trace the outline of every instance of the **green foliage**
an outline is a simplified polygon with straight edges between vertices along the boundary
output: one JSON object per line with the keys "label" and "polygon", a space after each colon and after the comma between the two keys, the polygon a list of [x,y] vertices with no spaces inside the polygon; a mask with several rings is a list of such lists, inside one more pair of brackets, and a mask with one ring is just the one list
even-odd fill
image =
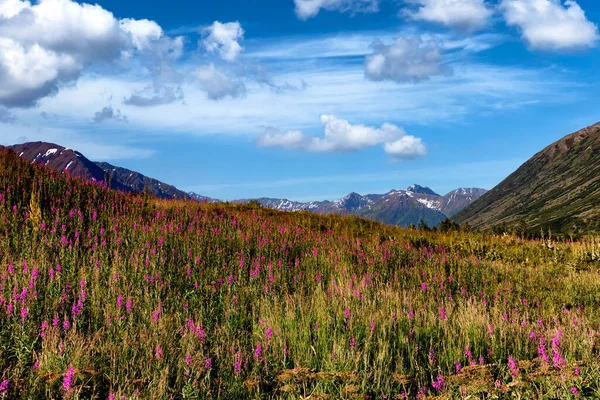
{"label": "green foliage", "polygon": [[417,227],[418,230],[421,231],[428,231],[432,229],[427,225],[427,224],[423,218],[421,218]]}

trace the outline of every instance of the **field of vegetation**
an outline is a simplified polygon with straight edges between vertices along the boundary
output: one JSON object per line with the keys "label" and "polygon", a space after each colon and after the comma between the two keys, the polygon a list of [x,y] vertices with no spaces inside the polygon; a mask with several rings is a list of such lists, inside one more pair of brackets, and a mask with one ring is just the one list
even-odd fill
{"label": "field of vegetation", "polygon": [[357,218],[278,212],[249,205],[203,204],[179,201],[160,201],[144,195],[128,195],[21,161],[15,154],[0,151],[0,398],[135,399],[243,399],[566,398],[600,397],[600,241],[591,238],[576,243],[549,238],[533,241],[515,237],[456,232],[439,233],[389,227]]}

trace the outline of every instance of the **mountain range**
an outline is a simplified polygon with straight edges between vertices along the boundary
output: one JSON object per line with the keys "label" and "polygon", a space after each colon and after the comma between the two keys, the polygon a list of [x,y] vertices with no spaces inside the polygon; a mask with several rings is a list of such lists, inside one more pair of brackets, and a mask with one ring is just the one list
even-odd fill
{"label": "mountain range", "polygon": [[[55,170],[68,172],[69,174],[97,181],[106,181],[111,188],[127,192],[146,192],[158,198],[181,199],[191,196],[173,186],[145,176],[143,174],[103,162],[93,162],[78,151],[51,143],[43,142],[31,142],[7,147],[16,153],[21,157],[30,161],[40,163]],[[205,197],[193,194],[196,200],[212,200]]]}
{"label": "mountain range", "polygon": [[600,122],[567,136],[550,145],[535,155],[502,182],[456,215],[453,220],[461,224],[467,223],[476,228],[485,229],[502,224],[513,226],[524,223],[531,232],[550,229],[553,233],[568,234],[578,234],[600,230]]}
{"label": "mountain range", "polygon": [[[435,226],[447,218],[451,217],[485,193],[486,189],[470,188],[462,188],[452,191],[444,196],[439,195],[429,188],[415,184],[403,190],[393,190],[385,194],[369,194],[364,196],[354,192],[337,201],[315,201],[303,203],[284,199],[264,198],[256,199],[262,206],[285,211],[309,211],[324,214],[345,214],[356,215],[377,220],[392,225],[408,226],[412,224],[417,225],[422,218],[429,226]],[[238,202],[244,202],[249,201],[245,199]]]}
{"label": "mountain range", "polygon": [[[417,225],[422,218],[429,226],[435,226],[447,218],[453,216],[469,204],[484,194],[486,190],[477,188],[457,189],[442,197],[429,188],[417,185],[413,185],[404,190],[393,190],[385,194],[375,194],[361,195],[353,192],[338,201],[316,201],[303,203],[282,199],[266,198],[238,200],[234,202],[241,203],[256,200],[264,207],[285,211],[306,211],[324,214],[343,214],[356,215],[380,221],[387,224],[404,226]],[[128,192],[145,192],[159,198],[170,199],[193,199],[198,201],[215,202],[220,201],[191,192],[184,192],[171,185],[146,176],[138,172],[112,165],[105,162],[93,162],[78,151],[54,144],[43,142],[31,142],[7,147],[23,158],[44,165],[50,168],[97,181],[106,181],[111,188]]]}

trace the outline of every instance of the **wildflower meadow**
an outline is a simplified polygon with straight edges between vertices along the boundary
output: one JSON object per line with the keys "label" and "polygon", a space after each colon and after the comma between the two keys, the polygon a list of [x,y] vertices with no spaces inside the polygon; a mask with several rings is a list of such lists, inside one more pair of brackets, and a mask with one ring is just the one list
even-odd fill
{"label": "wildflower meadow", "polygon": [[0,399],[238,399],[589,398],[600,397],[600,241],[591,237],[575,242],[545,236],[540,241],[459,231],[441,233],[391,227],[353,217],[278,212],[253,205],[205,204],[191,201],[159,200],[143,194],[126,194],[20,160],[15,154],[0,151]]}

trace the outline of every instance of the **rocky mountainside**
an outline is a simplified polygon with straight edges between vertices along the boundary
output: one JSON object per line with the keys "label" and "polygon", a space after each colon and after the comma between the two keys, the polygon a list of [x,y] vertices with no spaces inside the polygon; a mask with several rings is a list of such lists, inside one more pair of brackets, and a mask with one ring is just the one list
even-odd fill
{"label": "rocky mountainside", "polygon": [[[435,226],[447,218],[452,216],[486,192],[485,189],[470,188],[466,189],[457,189],[444,196],[439,195],[429,188],[418,185],[413,185],[404,190],[393,190],[385,194],[371,194],[363,196],[354,192],[337,201],[316,201],[304,203],[291,201],[286,199],[263,198],[255,199],[264,207],[272,208],[285,211],[308,211],[325,214],[351,214],[371,218],[392,225],[409,226],[412,222],[415,226],[422,218],[429,226]],[[241,200],[238,202],[246,202],[250,200]]]}
{"label": "rocky mountainside", "polygon": [[[105,181],[105,173],[103,169],[95,163],[91,161],[78,151],[51,143],[43,142],[32,142],[7,147],[23,158],[33,163],[42,164],[56,170],[87,179],[101,182]],[[128,191],[127,186],[121,184],[117,181],[112,183],[111,187],[119,190]]]}
{"label": "rocky mountainside", "polygon": [[163,198],[177,198],[181,199],[187,197],[187,193],[179,190],[173,186],[145,176],[138,172],[115,166],[105,162],[98,162],[96,163],[104,172],[110,182],[116,181],[125,186],[134,192],[146,192],[156,197]]}
{"label": "rocky mountainside", "polygon": [[600,230],[600,122],[567,136],[543,149],[497,186],[455,216],[455,221],[459,223],[468,223],[474,227],[486,229],[499,224],[516,225],[524,221],[530,230],[539,232],[540,228],[551,229],[553,233],[576,234]]}
{"label": "rocky mountainside", "polygon": [[102,162],[93,162],[79,152],[56,144],[44,142],[31,142],[7,147],[23,158],[32,162],[43,164],[58,171],[63,171],[73,175],[102,182],[107,182],[111,188],[127,192],[146,192],[160,198],[169,199],[173,198],[182,199],[187,197],[202,201],[211,201],[212,199],[195,194],[188,194],[170,185],[145,176],[137,172]]}

